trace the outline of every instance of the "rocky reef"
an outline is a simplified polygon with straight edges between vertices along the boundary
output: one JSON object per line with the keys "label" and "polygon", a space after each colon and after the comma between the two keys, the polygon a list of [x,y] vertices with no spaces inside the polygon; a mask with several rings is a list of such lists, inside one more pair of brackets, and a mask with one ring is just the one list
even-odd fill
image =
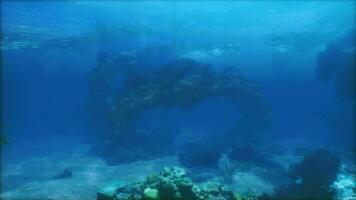
{"label": "rocky reef", "polygon": [[337,100],[346,108],[342,109],[333,108],[323,113],[318,114],[318,116],[325,124],[329,132],[328,135],[328,140],[334,144],[341,147],[346,146],[350,146],[354,147],[355,135],[354,136],[355,120],[354,112],[355,100],[355,89],[356,55],[356,31],[354,27],[353,29],[346,31],[345,34],[340,37],[329,42],[323,50],[318,54],[315,72],[317,80],[326,85],[328,84],[331,90],[333,90]]}
{"label": "rocky reef", "polygon": [[321,200],[334,199],[336,192],[332,185],[336,179],[338,173],[341,166],[339,158],[335,154],[329,150],[325,149],[318,149],[306,155],[301,162],[291,165],[288,174],[291,179],[291,182],[288,186],[279,188],[276,189],[274,195],[270,196],[266,195],[259,197],[260,200],[289,199],[319,199]]}
{"label": "rocky reef", "polygon": [[184,169],[176,167],[168,168],[166,167],[157,175],[148,176],[144,181],[131,184],[115,188],[111,186],[100,191],[97,196],[97,200],[234,200],[253,199],[253,197],[243,197],[229,189],[221,185],[213,183],[209,183],[202,185],[194,184],[187,175]]}
{"label": "rocky reef", "polygon": [[317,60],[316,75],[317,79],[321,82],[332,82],[336,95],[340,100],[345,101],[355,101],[355,95],[354,93],[355,89],[355,65],[356,61],[355,40],[356,29],[352,29],[347,31],[343,36],[329,43],[324,50],[319,53]]}
{"label": "rocky reef", "polygon": [[[215,70],[209,65],[200,63],[187,59],[178,59],[156,67],[147,67],[139,65],[136,57],[131,55],[114,55],[103,53],[98,55],[98,65],[92,72],[89,78],[90,82],[89,97],[89,107],[96,120],[102,120],[104,126],[95,137],[95,152],[110,164],[116,164],[138,160],[145,160],[154,158],[168,152],[175,138],[174,133],[161,133],[155,130],[147,130],[144,135],[135,128],[137,122],[145,111],[152,109],[163,109],[178,108],[190,110],[206,99],[217,98],[224,98],[229,101],[239,103],[239,111],[236,115],[236,125],[230,130],[223,133],[216,133],[210,140],[224,143],[238,139],[236,136],[248,135],[248,139],[268,129],[270,112],[261,95],[259,87],[252,81],[245,79],[236,68],[230,67],[223,70]],[[121,77],[120,90],[114,87],[117,76]],[[230,140],[225,140],[228,136]]]}
{"label": "rocky reef", "polygon": [[125,90],[114,102],[114,106],[109,113],[114,121],[115,127],[114,131],[118,134],[125,134],[125,131],[130,128],[137,119],[140,113],[147,109],[156,107],[167,108],[176,106],[189,109],[194,107],[204,99],[223,96],[227,98],[240,103],[244,118],[248,118],[251,122],[260,123],[264,116],[257,118],[252,115],[256,114],[256,110],[264,109],[257,85],[252,82],[245,79],[235,70],[231,68],[221,72],[214,72],[209,65],[200,64],[191,60],[177,60],[161,67],[153,73],[142,78],[141,82],[132,87]]}

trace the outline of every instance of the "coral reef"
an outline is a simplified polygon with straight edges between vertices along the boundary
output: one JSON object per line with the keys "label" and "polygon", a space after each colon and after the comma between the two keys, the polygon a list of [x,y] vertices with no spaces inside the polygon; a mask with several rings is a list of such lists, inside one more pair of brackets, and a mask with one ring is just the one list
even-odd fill
{"label": "coral reef", "polygon": [[340,147],[347,146],[354,146],[354,126],[355,118],[353,110],[355,103],[355,83],[356,61],[356,31],[354,27],[339,38],[335,39],[327,44],[324,50],[320,52],[317,58],[316,77],[321,83],[328,83],[334,91],[335,95],[339,101],[346,108],[340,109],[334,108],[319,116],[324,122],[329,132],[327,139],[333,144]]}
{"label": "coral reef", "polygon": [[[125,162],[158,156],[163,152],[167,152],[175,137],[168,133],[157,136],[156,132],[148,137],[139,134],[135,128],[136,124],[143,112],[152,109],[166,109],[177,107],[189,110],[206,99],[222,97],[240,104],[239,111],[236,116],[236,125],[232,130],[222,134],[215,134],[211,141],[234,141],[236,135],[256,135],[269,128],[269,111],[260,94],[258,86],[253,82],[242,77],[239,71],[232,67],[219,71],[213,70],[211,66],[186,59],[175,60],[160,67],[146,67],[137,65],[136,56],[120,55],[113,55],[106,53],[100,53],[97,59],[98,65],[90,74],[89,106],[96,119],[102,119],[104,128],[95,137],[97,152],[106,160],[110,160],[111,164],[120,163],[120,158],[129,156],[119,156],[120,152],[129,151],[133,159],[125,159]],[[122,76],[119,90],[112,87],[118,75]],[[140,156],[140,152],[144,152],[150,156]],[[117,159],[112,160],[112,156],[117,156]],[[227,137],[232,140],[223,140]]]}
{"label": "coral reef", "polygon": [[272,197],[267,195],[262,195],[259,199],[263,200],[264,199],[322,199],[324,200],[329,199],[333,199],[335,192],[331,186],[336,179],[338,172],[340,168],[340,161],[337,156],[330,151],[325,149],[318,149],[305,156],[301,162],[290,166],[289,175],[292,180],[292,182],[289,186],[277,189]]}
{"label": "coral reef", "polygon": [[110,189],[110,190],[104,188],[101,192],[98,193],[97,199],[100,200],[218,200],[243,200],[244,198],[238,194],[227,188],[217,184],[209,183],[202,185],[197,185],[193,183],[182,168],[175,167],[171,168],[164,168],[159,175],[152,175],[147,177],[145,181],[131,184],[125,186],[119,187],[114,190]]}
{"label": "coral reef", "polygon": [[[221,72],[215,72],[207,65],[200,64],[190,60],[178,60],[160,68],[150,75],[146,76],[142,84],[138,84],[124,92],[115,102],[110,114],[111,114],[115,125],[115,131],[119,134],[125,134],[125,130],[133,126],[140,113],[149,108],[168,108],[176,106],[188,109],[192,108],[202,101],[203,99],[222,96],[240,102],[241,106],[241,110],[244,114],[243,116],[252,120],[252,122],[263,119],[263,116],[256,119],[253,115],[257,112],[253,109],[258,109],[258,111],[263,108],[261,104],[257,86],[251,82],[242,78],[239,73],[232,69]],[[258,112],[263,115],[265,112]]]}
{"label": "coral reef", "polygon": [[356,56],[355,51],[355,29],[349,31],[342,37],[328,44],[324,50],[319,53],[317,61],[316,75],[318,80],[322,82],[333,82],[334,87],[336,95],[339,99],[347,101],[354,100],[355,96],[354,92],[355,90],[354,85],[355,87],[355,60]]}
{"label": "coral reef", "polygon": [[328,186],[335,180],[338,171],[340,167],[340,161],[337,156],[328,150],[324,149],[318,149],[313,152],[307,155],[303,158],[302,162],[291,166],[290,172],[293,178],[295,179],[298,177],[302,178],[304,184],[311,186],[314,185],[319,185],[319,187],[323,187]]}
{"label": "coral reef", "polygon": [[337,176],[337,180],[333,182],[332,188],[336,190],[336,199],[356,199],[356,177],[354,172],[348,172],[349,168],[350,167],[346,165],[342,165],[340,171]]}

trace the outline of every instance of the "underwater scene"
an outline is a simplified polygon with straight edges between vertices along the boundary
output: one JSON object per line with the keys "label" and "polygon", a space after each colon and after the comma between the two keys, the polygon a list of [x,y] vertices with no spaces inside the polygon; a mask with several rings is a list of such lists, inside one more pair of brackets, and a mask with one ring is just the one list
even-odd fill
{"label": "underwater scene", "polygon": [[0,200],[278,200],[356,200],[355,93],[355,32],[356,1],[177,1],[86,1],[82,0],[38,1],[2,0],[1,5],[1,95],[0,141],[1,165]]}

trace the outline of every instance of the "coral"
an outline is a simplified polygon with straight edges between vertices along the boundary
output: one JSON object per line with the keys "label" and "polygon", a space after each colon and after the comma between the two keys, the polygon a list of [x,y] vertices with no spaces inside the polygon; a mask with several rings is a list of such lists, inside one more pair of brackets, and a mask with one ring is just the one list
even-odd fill
{"label": "coral", "polygon": [[340,102],[344,103],[349,107],[341,110],[334,109],[322,115],[321,118],[324,122],[329,132],[327,139],[334,144],[341,146],[350,145],[354,141],[347,138],[354,138],[354,122],[355,120],[353,110],[355,99],[355,85],[356,60],[355,41],[356,31],[354,27],[339,38],[336,39],[327,44],[325,48],[319,54],[317,58],[316,77],[320,82],[327,83],[332,87],[329,88],[334,90],[335,95]]}
{"label": "coral", "polygon": [[[248,135],[259,133],[264,130],[269,126],[269,111],[261,97],[259,87],[253,82],[242,77],[240,72],[234,68],[230,67],[220,71],[214,71],[211,66],[186,59],[175,60],[163,66],[149,69],[135,64],[135,58],[119,55],[112,55],[103,53],[98,55],[98,66],[92,72],[90,76],[90,106],[97,117],[106,121],[104,127],[110,130],[102,132],[95,140],[105,146],[111,145],[109,152],[118,152],[131,148],[122,143],[129,143],[141,148],[143,152],[147,152],[153,156],[157,155],[161,152],[167,152],[166,148],[172,144],[174,137],[164,137],[160,136],[160,144],[154,146],[161,149],[151,149],[152,145],[131,143],[135,141],[150,141],[140,137],[135,128],[136,123],[145,111],[152,109],[165,109],[177,107],[189,110],[206,99],[222,97],[230,101],[240,103],[240,113],[236,115],[236,125],[233,131],[228,132],[224,135],[236,135],[236,133]],[[113,83],[117,75],[123,75],[120,92],[112,89]],[[108,154],[104,159],[111,159]]]}
{"label": "coral", "polygon": [[152,175],[147,177],[145,181],[116,188],[116,193],[113,196],[112,191],[105,193],[105,189],[98,193],[97,199],[100,200],[153,200],[151,199],[160,200],[233,200],[244,199],[244,198],[230,190],[218,184],[209,183],[199,186],[193,183],[186,173],[184,169],[176,167],[171,168],[164,168],[159,175]]}
{"label": "coral", "polygon": [[275,192],[275,194],[271,197],[267,195],[261,196],[260,199],[322,199],[324,200],[329,199],[333,199],[334,194],[334,190],[330,187],[336,179],[340,166],[340,161],[337,156],[328,150],[324,149],[318,149],[313,152],[305,156],[301,162],[290,166],[289,175],[292,179],[292,183],[288,187],[278,188]]}
{"label": "coral", "polygon": [[342,37],[328,44],[324,50],[320,52],[317,59],[316,76],[319,81],[324,82],[333,82],[336,95],[339,99],[349,101],[354,100],[355,96],[354,92],[355,88],[355,60],[356,56],[355,45],[355,29],[349,31]]}
{"label": "coral", "polygon": [[112,183],[111,185],[104,187],[97,193],[97,199],[100,200],[112,200],[116,198],[116,196],[117,188],[122,187],[121,183]]}
{"label": "coral", "polygon": [[330,185],[336,179],[337,173],[340,167],[340,161],[337,156],[328,150],[324,149],[318,149],[313,152],[307,155],[303,158],[302,162],[291,166],[290,172],[293,178],[299,177],[303,179],[303,184],[310,186],[314,185],[318,187],[326,187]]}
{"label": "coral", "polygon": [[337,177],[337,180],[333,182],[332,188],[333,188],[337,191],[336,198],[337,199],[356,199],[356,181],[355,173],[349,172],[348,171],[348,166],[344,165],[342,165],[342,166],[339,173]]}
{"label": "coral", "polygon": [[158,191],[157,189],[146,188],[143,193],[143,199],[150,200],[159,200],[159,196]]}

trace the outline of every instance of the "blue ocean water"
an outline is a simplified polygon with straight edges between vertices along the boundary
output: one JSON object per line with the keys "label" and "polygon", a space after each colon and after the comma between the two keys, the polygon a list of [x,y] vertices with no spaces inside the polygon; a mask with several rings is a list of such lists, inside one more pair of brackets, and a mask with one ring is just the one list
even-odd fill
{"label": "blue ocean water", "polygon": [[[287,193],[299,193],[297,199],[356,199],[354,114],[355,92],[355,1],[95,1],[68,1],[1,1],[1,199],[96,199],[98,191],[107,185],[119,182],[123,185],[142,180],[150,174],[160,172],[164,166],[184,168],[195,184],[210,182],[222,184],[241,194],[252,193],[257,200],[267,193],[272,199],[278,197],[281,185],[291,185]],[[309,159],[308,155],[330,155],[314,153],[319,149],[325,150],[340,161],[335,173],[327,164],[308,164],[297,178],[291,176],[293,166]],[[307,174],[313,174],[315,169],[333,177],[326,186],[334,189],[332,194],[323,190],[303,191],[303,187],[325,188],[321,181],[307,182]]]}

